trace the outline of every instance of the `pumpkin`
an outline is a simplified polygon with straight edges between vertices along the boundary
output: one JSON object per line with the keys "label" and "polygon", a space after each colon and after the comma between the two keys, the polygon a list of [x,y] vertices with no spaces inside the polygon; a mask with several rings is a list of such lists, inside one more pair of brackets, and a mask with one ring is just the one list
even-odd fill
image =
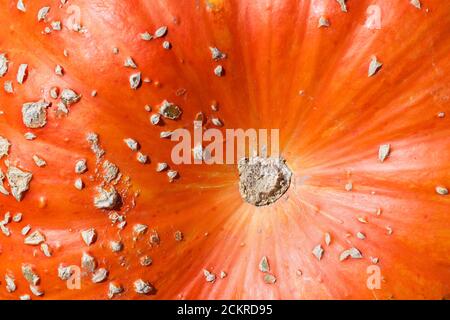
{"label": "pumpkin", "polygon": [[[437,299],[448,298],[450,287],[450,197],[450,132],[447,114],[450,110],[450,15],[450,2],[438,0],[268,0],[246,1],[204,0],[195,1],[1,0],[0,79],[4,89],[0,95],[1,218],[0,251],[0,299]],[[265,173],[243,174],[247,166],[256,159],[267,169],[266,158],[248,154],[244,164],[173,164],[171,132],[182,127],[193,133],[193,119],[201,120],[203,128],[279,129],[280,158],[270,165],[278,176],[282,167],[285,190],[277,189],[276,198],[251,200],[248,192],[264,193],[241,179],[266,179]]]}

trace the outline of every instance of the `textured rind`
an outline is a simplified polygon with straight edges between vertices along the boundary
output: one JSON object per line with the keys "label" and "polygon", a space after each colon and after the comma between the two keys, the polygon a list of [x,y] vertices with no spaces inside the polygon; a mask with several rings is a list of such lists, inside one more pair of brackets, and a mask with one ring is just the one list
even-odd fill
{"label": "textured rind", "polygon": [[[28,75],[23,85],[14,84],[15,94],[0,93],[0,134],[12,143],[7,159],[17,167],[34,173],[30,188],[19,204],[13,197],[0,195],[0,212],[23,212],[23,222],[9,224],[11,237],[0,234],[0,299],[15,299],[30,292],[20,270],[23,263],[32,264],[39,275],[44,295],[33,299],[107,299],[108,281],[94,285],[86,274],[80,290],[70,290],[58,277],[58,265],[79,265],[83,252],[89,252],[109,273],[109,279],[124,286],[123,299],[232,299],[358,299],[421,298],[442,299],[450,294],[450,245],[449,198],[435,193],[435,185],[450,184],[450,128],[447,117],[437,118],[439,112],[450,114],[450,40],[450,2],[439,0],[424,0],[420,11],[405,0],[347,0],[347,13],[342,12],[337,1],[224,1],[218,0],[196,1],[163,0],[147,1],[79,0],[60,8],[54,3],[46,19],[63,21],[63,30],[42,35],[46,22],[37,22],[36,14],[48,1],[26,1],[27,13],[16,10],[16,1],[0,0],[0,52],[7,54],[9,70],[0,81],[15,80],[18,65],[28,63]],[[150,125],[144,104],[156,105],[166,99],[183,109],[182,119],[166,123],[163,130],[192,126],[192,120],[200,110],[209,116],[211,102],[218,101],[220,117],[227,128],[280,128],[281,152],[293,174],[291,189],[274,206],[258,209],[241,201],[236,166],[174,165],[181,178],[169,185],[166,174],[157,174],[153,167],[159,162],[169,162],[172,143],[159,139],[160,127]],[[121,232],[110,224],[107,214],[94,208],[93,199],[97,184],[90,180],[97,162],[84,136],[90,132],[97,132],[107,157],[131,180],[131,187],[119,186],[129,225]],[[30,130],[22,124],[21,106],[28,101],[50,100],[49,92],[51,87],[71,88],[83,96],[64,118],[49,109],[46,127],[32,130],[39,138],[27,142],[22,135]],[[27,224],[43,233],[52,250],[52,257],[46,257],[34,247],[25,246],[19,230]],[[153,80],[132,91],[128,79],[133,72],[122,66],[126,56],[132,56],[143,76]],[[383,279],[380,290],[369,290],[366,284],[371,257],[378,257]],[[144,168],[122,141],[132,135],[153,161]],[[149,246],[150,233],[135,241],[131,226],[142,222],[159,233],[160,245]],[[73,164],[79,159],[88,159],[85,190],[75,190]],[[375,4],[381,8],[381,30],[365,28],[368,7]],[[228,56],[219,63],[227,70],[223,77],[216,77],[209,47],[217,47]],[[276,284],[266,284],[257,266],[263,256],[267,256]],[[147,30],[151,33],[163,24],[169,26],[165,39],[144,41],[138,36]],[[135,293],[132,284],[139,279],[150,282],[157,291],[146,297]],[[95,227],[99,239],[88,248],[83,244],[79,231]],[[363,253],[363,259],[339,261],[340,252],[355,246]],[[72,32],[65,26],[78,9],[85,33]],[[371,56],[375,55],[384,66],[372,77],[366,77]],[[8,294],[2,282],[6,273],[15,275],[17,290]],[[382,164],[378,159],[378,145],[390,143],[392,152]],[[120,234],[125,249],[113,254],[108,246],[110,240],[118,240]],[[227,278],[206,282],[203,269],[218,275],[225,270]],[[46,155],[47,167],[35,168],[32,154]],[[154,260],[150,267],[142,267],[138,259],[146,253]],[[317,28],[319,16],[327,16],[331,24],[329,28]],[[325,251],[319,262],[311,251],[320,243]],[[53,73],[56,63],[64,66],[63,78]],[[174,232],[181,229],[184,241],[174,241]],[[330,246],[323,244],[326,231],[332,235]],[[170,40],[171,50],[162,49],[162,40]],[[355,235],[360,231],[368,236],[359,241]],[[353,191],[344,190],[347,182],[353,183]],[[119,48],[119,54],[113,55],[113,47]],[[363,215],[369,223],[357,221]],[[394,231],[388,236],[387,225]],[[1,169],[7,172],[2,158]]]}

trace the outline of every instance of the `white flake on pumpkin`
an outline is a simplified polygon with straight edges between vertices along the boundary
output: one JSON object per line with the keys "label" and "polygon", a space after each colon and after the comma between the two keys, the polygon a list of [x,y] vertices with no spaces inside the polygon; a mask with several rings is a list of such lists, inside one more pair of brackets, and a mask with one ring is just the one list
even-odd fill
{"label": "white flake on pumpkin", "polygon": [[54,70],[56,75],[61,76],[65,75],[64,74],[64,70],[62,66],[58,64],[58,65],[55,66],[55,70]]}
{"label": "white flake on pumpkin", "polygon": [[16,291],[17,287],[15,283],[15,278],[7,274],[5,276],[6,288],[7,292],[12,293]]}
{"label": "white flake on pumpkin", "polygon": [[224,69],[222,65],[217,65],[219,66],[216,66],[214,70],[214,74],[219,77],[223,76],[224,72]]}
{"label": "white flake on pumpkin", "polygon": [[330,233],[326,232],[328,233],[325,233],[325,242],[327,246],[329,246],[331,242],[331,237]]}
{"label": "white flake on pumpkin", "polygon": [[61,280],[66,281],[70,279],[74,272],[74,271],[71,266],[66,266],[62,264],[61,263],[58,267],[58,276]]}
{"label": "white flake on pumpkin", "polygon": [[274,284],[276,281],[277,280],[275,276],[269,273],[266,273],[263,278],[264,282],[267,284]]}
{"label": "white flake on pumpkin", "polygon": [[34,162],[37,165],[35,166],[41,167],[45,167],[47,163],[46,162],[46,161],[37,155],[33,155],[32,158]]}
{"label": "white flake on pumpkin", "polygon": [[162,26],[160,27],[155,31],[154,36],[156,38],[160,38],[166,35],[168,30],[168,27],[166,26]]}
{"label": "white flake on pumpkin", "polygon": [[133,59],[130,56],[126,58],[124,62],[124,66],[127,67],[135,69],[137,68],[137,66]]}
{"label": "white flake on pumpkin", "polygon": [[123,140],[124,142],[130,150],[135,151],[137,151],[139,149],[139,145],[137,141],[131,138],[127,138]]}
{"label": "white flake on pumpkin", "polygon": [[48,244],[44,243],[42,243],[40,247],[41,250],[46,257],[51,257],[52,255],[51,249],[50,248]]}
{"label": "white flake on pumpkin", "polygon": [[61,22],[59,21],[52,21],[51,23],[52,29],[56,31],[60,31],[62,29]]}
{"label": "white flake on pumpkin", "polygon": [[37,137],[36,135],[31,132],[28,132],[24,134],[24,138],[27,140],[31,140],[29,141],[36,139]]}
{"label": "white flake on pumpkin", "polygon": [[161,105],[159,109],[159,114],[168,119],[174,120],[178,119],[181,115],[182,112],[180,108],[176,105],[166,100],[164,100]]}
{"label": "white flake on pumpkin", "polygon": [[66,88],[62,90],[61,95],[61,99],[63,103],[67,106],[69,106],[79,101],[81,97],[81,96],[77,94],[74,90],[67,88]]}
{"label": "white flake on pumpkin", "polygon": [[141,279],[137,279],[133,284],[134,289],[136,293],[141,294],[149,294],[154,291],[154,289],[152,285],[148,282]]}
{"label": "white flake on pumpkin", "polygon": [[26,64],[21,64],[18,69],[18,70],[17,74],[16,79],[19,84],[23,84],[26,78],[28,65]]}
{"label": "white flake on pumpkin", "polygon": [[9,228],[2,222],[0,222],[0,231],[7,237],[9,237],[11,234],[11,232]]}
{"label": "white flake on pumpkin", "polygon": [[105,153],[105,151],[100,147],[99,143],[99,139],[98,134],[94,133],[89,133],[86,135],[86,139],[90,145],[91,149],[91,150],[96,156],[97,160],[101,158]]}
{"label": "white flake on pumpkin", "polygon": [[326,28],[330,26],[330,22],[329,21],[326,17],[322,16],[319,18],[318,27],[319,28],[325,27]]}
{"label": "white flake on pumpkin", "polygon": [[82,179],[81,178],[77,178],[79,179],[76,179],[74,183],[74,187],[78,190],[82,190],[84,188],[84,184]]}
{"label": "white flake on pumpkin", "polygon": [[153,37],[149,32],[145,31],[145,32],[140,34],[140,38],[145,41],[149,41],[152,40]]}
{"label": "white flake on pumpkin", "polygon": [[26,294],[22,295],[18,298],[23,301],[30,300],[31,300],[31,299],[30,295]]}
{"label": "white flake on pumpkin", "polygon": [[13,94],[14,92],[13,85],[12,81],[9,80],[4,82],[4,91],[8,93]]}
{"label": "white flake on pumpkin", "polygon": [[449,193],[448,189],[446,187],[442,186],[436,186],[435,189],[436,193],[440,195],[448,195]]}
{"label": "white flake on pumpkin", "polygon": [[168,168],[168,164],[164,162],[160,162],[162,163],[158,163],[156,167],[156,172],[161,172],[167,169]]}
{"label": "white flake on pumpkin", "polygon": [[320,244],[318,245],[313,248],[312,253],[317,259],[318,260],[320,261],[323,255],[324,251],[321,245]]}
{"label": "white flake on pumpkin", "polygon": [[23,275],[27,282],[32,285],[37,285],[40,281],[40,277],[34,272],[33,267],[29,264],[23,264],[21,268],[22,272]]}
{"label": "white flake on pumpkin", "polygon": [[45,6],[47,7],[43,7],[39,10],[37,15],[38,21],[41,21],[46,19],[48,12],[49,14],[50,8],[51,7]]}
{"label": "white flake on pumpkin", "polygon": [[264,255],[261,259],[258,267],[261,272],[269,272],[270,270],[269,261],[268,263],[268,258],[265,256]]}
{"label": "white flake on pumpkin", "polygon": [[31,292],[36,296],[40,296],[44,295],[44,291],[42,291],[39,287],[34,285],[30,285],[29,287]]}
{"label": "white flake on pumpkin", "polygon": [[182,232],[178,230],[174,233],[174,235],[175,241],[179,242],[183,240],[184,238],[184,236]]}
{"label": "white flake on pumpkin", "polygon": [[378,61],[376,56],[372,56],[371,61],[369,65],[368,72],[368,77],[371,77],[375,75],[383,65],[382,63]]}
{"label": "white flake on pumpkin", "polygon": [[160,239],[159,235],[156,230],[152,230],[152,234],[150,236],[150,244],[153,245],[159,245],[160,241]]}
{"label": "white flake on pumpkin", "polygon": [[226,54],[221,52],[217,47],[209,47],[212,57],[213,60],[217,61],[226,58]]}
{"label": "white flake on pumpkin", "polygon": [[103,166],[103,178],[105,182],[109,183],[113,181],[118,176],[119,170],[117,166],[108,160],[105,160],[103,163],[102,168]]}
{"label": "white flake on pumpkin", "polygon": [[24,239],[24,244],[29,245],[36,246],[44,242],[45,240],[45,236],[39,231],[37,230],[33,232],[28,236]]}
{"label": "white flake on pumpkin", "polygon": [[367,237],[366,236],[365,234],[361,232],[357,232],[356,237],[361,240],[363,240]]}
{"label": "white flake on pumpkin", "polygon": [[9,149],[11,145],[9,141],[5,138],[1,136],[0,137],[0,159],[4,157],[4,156],[8,156],[9,152]]}
{"label": "white flake on pumpkin", "polygon": [[93,228],[89,228],[91,229],[83,230],[81,233],[82,240],[84,241],[86,245],[90,246],[91,245],[96,241],[97,235],[96,230]]}
{"label": "white flake on pumpkin", "polygon": [[360,259],[362,258],[362,254],[361,253],[357,248],[353,247],[344,251],[340,254],[339,259],[341,261],[343,261],[349,258],[349,257],[355,259]]}
{"label": "white flake on pumpkin", "polygon": [[26,8],[23,2],[23,0],[18,0],[17,3],[16,7],[19,11],[24,12],[26,12]]}
{"label": "white flake on pumpkin", "polygon": [[142,256],[139,260],[139,261],[141,265],[142,266],[147,267],[151,265],[153,261],[152,258],[146,255],[144,256]]}
{"label": "white flake on pumpkin", "polygon": [[22,114],[23,122],[27,128],[40,128],[45,126],[47,121],[47,113],[46,109],[48,108],[50,104],[44,101],[37,102],[32,102],[23,104],[22,110]]}
{"label": "white flake on pumpkin", "polygon": [[17,213],[13,216],[12,221],[16,223],[17,223],[21,221],[22,219],[22,213]]}
{"label": "white flake on pumpkin", "polygon": [[336,0],[340,6],[342,12],[347,12],[347,9],[346,0]]}
{"label": "white flake on pumpkin", "polygon": [[108,271],[104,268],[100,268],[94,272],[91,279],[93,283],[100,283],[106,280],[108,276]]}
{"label": "white flake on pumpkin", "polygon": [[21,201],[25,192],[29,189],[30,182],[32,179],[32,174],[21,170],[16,167],[10,166],[7,171],[6,175],[12,194],[17,201]]}
{"label": "white flake on pumpkin", "polygon": [[75,163],[74,170],[76,174],[81,174],[85,173],[88,169],[87,167],[87,163],[85,159],[80,159],[82,160],[79,160]]}
{"label": "white flake on pumpkin", "polygon": [[85,252],[82,254],[81,263],[82,268],[90,272],[94,272],[96,268],[97,264],[97,263],[94,257],[89,254]]}
{"label": "white flake on pumpkin", "polygon": [[122,242],[118,241],[110,241],[110,247],[113,253],[114,252],[118,252],[122,251],[123,247],[123,246]]}
{"label": "white flake on pumpkin", "polygon": [[172,131],[164,131],[160,132],[160,138],[165,139],[167,139],[171,137],[173,133]]}
{"label": "white flake on pumpkin", "polygon": [[178,172],[174,170],[168,170],[167,174],[169,181],[169,182],[173,182],[178,176]]}
{"label": "white flake on pumpkin", "polygon": [[27,235],[31,229],[31,226],[30,225],[26,225],[26,226],[22,228],[21,233],[23,236]]}
{"label": "white flake on pumpkin", "polygon": [[421,4],[420,0],[410,0],[410,4],[411,4],[418,9],[421,9]]}
{"label": "white flake on pumpkin", "polygon": [[136,156],[137,161],[142,164],[146,164],[148,161],[148,156],[140,152],[138,152]]}
{"label": "white flake on pumpkin", "polygon": [[136,224],[133,226],[133,230],[135,234],[140,235],[144,234],[148,228],[148,226],[143,224]]}
{"label": "white flake on pumpkin", "polygon": [[223,279],[227,276],[227,273],[225,271],[221,271],[220,274],[220,278]]}
{"label": "white flake on pumpkin", "polygon": [[116,295],[117,295],[123,292],[123,288],[121,285],[110,282],[108,288],[108,298],[111,299]]}
{"label": "white flake on pumpkin", "polygon": [[162,43],[162,47],[167,50],[171,49],[171,43],[169,41],[165,41]]}
{"label": "white flake on pumpkin", "polygon": [[390,153],[390,144],[384,144],[379,146],[378,158],[380,162],[384,162],[386,160]]}
{"label": "white flake on pumpkin", "polygon": [[214,125],[218,127],[222,127],[223,125],[222,121],[218,118],[212,118],[211,121]]}
{"label": "white flake on pumpkin", "polygon": [[216,280],[216,275],[212,273],[206,269],[203,269],[203,274],[205,278],[206,281],[212,283]]}
{"label": "white flake on pumpkin", "polygon": [[161,115],[159,114],[153,114],[152,116],[151,114],[150,121],[152,125],[157,125],[160,121]]}
{"label": "white flake on pumpkin", "polygon": [[131,75],[130,74],[129,81],[131,89],[136,90],[138,88],[141,83],[141,73],[139,72],[137,73],[135,73]]}
{"label": "white flake on pumpkin", "polygon": [[7,73],[8,69],[8,62],[9,62],[7,58],[6,59],[6,54],[2,53],[0,53],[0,77],[2,77]]}
{"label": "white flake on pumpkin", "polygon": [[99,186],[97,195],[94,198],[94,206],[99,209],[113,209],[118,205],[120,201],[120,197],[115,188],[113,187],[108,188],[110,189],[105,189]]}

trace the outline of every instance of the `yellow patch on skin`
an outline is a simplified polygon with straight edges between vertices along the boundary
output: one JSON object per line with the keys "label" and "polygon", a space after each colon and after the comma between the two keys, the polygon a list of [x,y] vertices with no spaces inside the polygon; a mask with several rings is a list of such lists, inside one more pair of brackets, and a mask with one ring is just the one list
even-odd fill
{"label": "yellow patch on skin", "polygon": [[224,0],[205,0],[207,9],[211,11],[220,11],[223,7]]}

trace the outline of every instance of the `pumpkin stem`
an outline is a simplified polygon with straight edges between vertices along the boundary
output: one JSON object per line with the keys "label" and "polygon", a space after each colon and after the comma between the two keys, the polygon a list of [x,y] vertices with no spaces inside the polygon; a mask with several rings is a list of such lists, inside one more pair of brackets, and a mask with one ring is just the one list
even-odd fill
{"label": "pumpkin stem", "polygon": [[245,158],[241,158],[238,163],[238,168],[240,179],[239,186],[240,194],[245,201],[256,206],[264,206],[275,202],[289,189],[292,173],[286,164],[284,159],[277,157],[271,157],[267,158],[256,156],[255,157]]}

